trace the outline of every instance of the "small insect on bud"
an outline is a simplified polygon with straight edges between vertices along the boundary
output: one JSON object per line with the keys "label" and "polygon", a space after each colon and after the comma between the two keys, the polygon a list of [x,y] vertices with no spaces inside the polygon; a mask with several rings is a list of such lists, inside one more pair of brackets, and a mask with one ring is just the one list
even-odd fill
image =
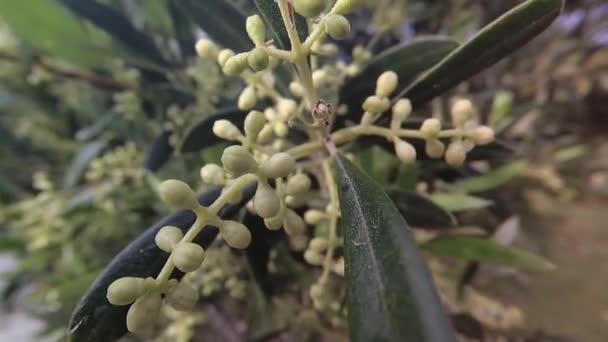
{"label": "small insect on bud", "polygon": [[425,144],[425,151],[427,155],[431,158],[441,158],[443,155],[445,151],[445,145],[438,139],[428,139]]}
{"label": "small insect on bud", "polygon": [[462,127],[468,119],[469,120],[473,115],[474,113],[473,103],[470,100],[466,99],[459,99],[453,102],[451,109],[451,113],[452,119],[454,126],[458,127]]}
{"label": "small insect on bud", "polygon": [[219,137],[226,140],[232,141],[236,141],[240,140],[243,136],[241,132],[234,124],[227,120],[224,119],[215,121],[212,129],[214,134]]}
{"label": "small insect on bud", "polygon": [[162,302],[161,301],[161,294],[158,292],[151,292],[146,294],[137,300],[135,302],[128,310],[126,320],[127,329],[131,332],[135,332],[140,331],[150,326],[156,322],[160,312]]}
{"label": "small insect on bud", "polygon": [[317,210],[312,209],[305,212],[304,217],[306,223],[311,225],[315,225],[327,219],[327,214],[324,212]]}
{"label": "small insect on bud", "polygon": [[218,60],[218,64],[223,67],[226,63],[228,59],[234,56],[235,54],[232,50],[228,49],[224,49],[220,51],[217,58]]}
{"label": "small insect on bud", "polygon": [[266,39],[265,37],[266,31],[265,27],[264,22],[260,16],[256,14],[248,17],[246,21],[246,30],[249,37],[255,45],[263,45]]}
{"label": "small insect on bud", "polygon": [[207,39],[201,39],[195,44],[195,49],[198,55],[209,59],[216,59],[218,56],[218,52],[219,54],[218,48],[211,40]]}
{"label": "small insect on bud", "polygon": [[256,71],[262,71],[268,68],[270,62],[268,53],[262,48],[259,47],[255,48],[249,53],[247,58],[249,66]]}
{"label": "small insect on bud", "polygon": [[433,138],[434,138],[438,135],[441,130],[441,123],[438,119],[434,118],[429,118],[431,119],[426,119],[423,123],[420,129],[420,132],[424,135],[426,139]]}
{"label": "small insect on bud", "polygon": [[481,126],[477,127],[471,132],[470,137],[473,142],[477,145],[485,145],[489,144],[494,141],[494,133],[493,129],[487,126]]}
{"label": "small insect on bud", "polygon": [[350,32],[351,28],[350,22],[343,15],[332,14],[325,18],[325,30],[333,39],[340,40],[346,38]]}
{"label": "small insect on bud", "polygon": [[330,12],[331,13],[342,15],[348,14],[364,4],[366,0],[337,0]]}
{"label": "small insect on bud", "polygon": [[248,52],[243,52],[245,53],[240,53],[228,58],[222,68],[222,71],[228,76],[236,76],[243,72],[247,68],[248,64]]}
{"label": "small insect on bud", "polygon": [[161,200],[166,204],[176,209],[189,209],[193,210],[200,206],[194,193],[188,184],[178,180],[165,180],[160,184],[158,189]]}
{"label": "small insect on bud", "polygon": [[248,228],[241,223],[234,221],[227,220],[222,222],[219,227],[221,236],[228,245],[233,248],[242,249],[246,248],[250,244],[251,240],[251,234]]}
{"label": "small insect on bud", "polygon": [[311,250],[306,250],[304,254],[304,258],[309,264],[314,265],[319,265],[323,264],[324,260],[324,256],[322,254],[315,252]]}
{"label": "small insect on bud", "polygon": [[132,303],[142,296],[145,290],[145,282],[144,278],[130,277],[124,277],[116,280],[111,283],[107,290],[106,297],[111,304],[116,305],[127,305]]}
{"label": "small insect on bud", "polygon": [[188,311],[193,309],[199,299],[199,293],[189,284],[181,280],[178,284],[170,288],[167,293],[165,297],[165,301],[175,309],[179,311]]}
{"label": "small insect on bud", "polygon": [[213,185],[221,185],[225,184],[225,173],[223,169],[219,165],[213,164],[207,164],[201,168],[200,173],[201,178],[205,183]]}
{"label": "small insect on bud", "polygon": [[326,0],[291,0],[292,4],[296,12],[306,18],[312,18],[316,17],[324,11],[326,7]]}
{"label": "small insect on bud", "polygon": [[390,101],[386,98],[381,98],[377,96],[370,96],[365,100],[362,106],[365,111],[371,113],[382,113],[389,109],[390,105]]}
{"label": "small insect on bud", "polygon": [[223,153],[221,158],[222,164],[225,170],[231,173],[236,176],[239,176],[243,174],[253,172],[257,167],[257,163],[254,158],[252,154],[245,148],[241,146],[237,145],[233,145],[226,148]]}
{"label": "small insect on bud", "polygon": [[256,105],[257,101],[256,93],[254,87],[248,86],[242,91],[238,99],[238,103],[237,104],[239,109],[242,110],[250,110]]}
{"label": "small insect on bud", "polygon": [[396,73],[392,71],[383,72],[378,78],[376,85],[376,95],[381,98],[385,98],[395,91],[398,85],[398,77]]}
{"label": "small insect on bud", "polygon": [[446,161],[449,165],[457,167],[462,165],[466,159],[466,150],[461,141],[452,141],[449,145],[446,151],[445,156]]}
{"label": "small insect on bud", "polygon": [[290,209],[286,209],[283,225],[286,233],[290,236],[295,236],[304,234],[306,227],[304,220],[297,213]]}
{"label": "small insect on bud", "polygon": [[183,272],[192,272],[198,269],[201,265],[204,259],[204,249],[199,245],[194,243],[188,242],[183,242],[176,245],[171,255],[171,259],[177,268]]}
{"label": "small insect on bud", "polygon": [[329,245],[328,240],[323,238],[313,238],[309,243],[309,244],[308,248],[318,253],[321,253],[327,249]]}
{"label": "small insect on bud", "polygon": [[409,143],[400,139],[395,139],[394,142],[395,150],[398,157],[403,163],[411,163],[415,162],[416,158],[416,151],[414,147]]}
{"label": "small insect on bud", "polygon": [[166,252],[171,252],[175,246],[179,243],[183,236],[183,232],[180,228],[173,226],[166,226],[161,228],[155,236],[155,242],[158,247],[162,250]]}
{"label": "small insect on bud", "polygon": [[254,208],[258,215],[265,219],[275,217],[279,212],[281,206],[281,202],[279,198],[274,189],[269,186],[266,182],[259,181],[257,189],[253,199]]}
{"label": "small insect on bud", "polygon": [[290,92],[295,96],[300,97],[302,98],[305,93],[304,87],[299,83],[294,81],[289,84],[289,88]]}
{"label": "small insect on bud", "polygon": [[278,100],[276,108],[280,118],[284,120],[288,120],[289,119],[296,113],[297,109],[297,104],[294,100],[285,98],[282,98]]}
{"label": "small insect on bud", "polygon": [[295,167],[295,160],[290,154],[283,152],[272,155],[269,159],[268,159],[263,162],[260,168],[264,175],[270,178],[278,178],[285,177],[293,171]]}
{"label": "small insect on bud", "polygon": [[299,173],[289,178],[285,188],[285,194],[293,196],[300,194],[305,193],[309,191],[311,187],[311,181],[309,176],[303,173]]}
{"label": "small insect on bud", "polygon": [[266,124],[266,120],[263,113],[255,110],[250,112],[246,117],[244,123],[244,129],[246,137],[253,143],[257,140],[260,133]]}

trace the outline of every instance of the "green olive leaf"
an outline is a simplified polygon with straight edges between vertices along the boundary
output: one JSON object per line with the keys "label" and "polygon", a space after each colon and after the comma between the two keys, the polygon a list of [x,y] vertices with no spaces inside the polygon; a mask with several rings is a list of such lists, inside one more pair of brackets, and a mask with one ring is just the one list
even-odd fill
{"label": "green olive leaf", "polygon": [[507,164],[488,172],[485,174],[478,176],[471,177],[453,184],[451,187],[454,191],[458,191],[468,193],[477,193],[494,189],[508,182],[521,173],[526,167],[526,161],[516,161]]}
{"label": "green olive leaf", "polygon": [[[262,17],[273,34],[277,46],[282,49],[290,49],[291,46],[287,31],[280,12],[279,6],[275,0],[253,0]],[[294,12],[295,26],[301,41],[305,40],[308,34],[308,26],[305,18]]]}
{"label": "green olive leaf", "polygon": [[412,191],[393,190],[387,190],[388,195],[393,201],[398,210],[407,222],[414,227],[430,229],[442,229],[453,227],[457,224],[454,216],[442,207],[438,205],[429,198],[425,196]]}
{"label": "green olive leaf", "polygon": [[491,239],[475,236],[453,235],[445,235],[424,243],[420,247],[425,251],[436,256],[473,261],[486,262],[534,271],[544,271],[556,268],[553,264],[543,258],[529,252],[510,246],[501,245]]}
{"label": "green olive leaf", "polygon": [[338,155],[335,162],[339,188],[340,205],[342,218],[340,223],[344,236],[347,289],[347,303],[350,333],[352,341],[456,341],[454,333],[436,292],[425,260],[419,251],[411,230],[390,199],[376,183],[342,155]]}
{"label": "green olive leaf", "polygon": [[99,156],[107,147],[107,142],[102,140],[96,140],[88,143],[83,146],[74,157],[66,171],[63,182],[63,188],[66,189],[76,186],[89,166],[90,162]]}
{"label": "green olive leaf", "polygon": [[456,192],[456,193],[437,192],[431,195],[431,199],[433,202],[446,210],[453,212],[469,210],[478,209],[484,208],[492,205],[494,203],[492,201],[488,200],[478,197]]}
{"label": "green olive leaf", "polygon": [[457,48],[431,69],[425,73],[397,96],[410,99],[415,108],[419,106],[466,80],[500,60],[522,46],[547,28],[559,14],[564,4],[564,0],[528,0],[506,13],[484,28],[467,42]]}

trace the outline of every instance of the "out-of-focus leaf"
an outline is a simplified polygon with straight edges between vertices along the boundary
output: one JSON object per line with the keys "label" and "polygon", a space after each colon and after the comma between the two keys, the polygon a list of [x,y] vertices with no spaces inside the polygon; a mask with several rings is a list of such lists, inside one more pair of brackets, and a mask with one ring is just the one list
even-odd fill
{"label": "out-of-focus leaf", "polygon": [[[254,0],[255,3],[261,15],[272,32],[274,36],[275,44],[282,49],[290,49],[291,46],[287,31],[280,12],[279,6],[275,0]],[[308,34],[308,27],[305,18],[294,12],[295,26],[301,41],[304,41]]]}
{"label": "out-of-focus leaf", "polygon": [[63,182],[63,188],[71,188],[76,186],[87,169],[90,162],[99,156],[103,152],[107,145],[107,141],[95,140],[83,146],[79,151],[71,162],[66,171]]}
{"label": "out-of-focus leaf", "polygon": [[155,138],[151,146],[146,160],[144,165],[145,169],[153,172],[161,168],[171,157],[173,153],[174,149],[171,145],[169,140],[172,133],[170,130],[165,130]]}
{"label": "out-of-focus leaf", "polygon": [[434,67],[425,73],[397,96],[409,98],[415,107],[419,106],[466,80],[495,63],[523,45],[546,29],[559,14],[564,3],[564,0],[528,0],[500,17],[484,28],[475,36],[452,52]]}
{"label": "out-of-focus leaf", "polygon": [[96,66],[102,64],[109,57],[114,55],[109,46],[102,42],[92,40],[92,32],[84,25],[67,9],[55,0],[37,1],[33,2],[27,1],[0,0],[0,18],[7,23],[15,33],[36,48],[48,54],[62,58],[70,62],[86,66]]}
{"label": "out-of-focus leaf", "polygon": [[413,227],[437,229],[453,227],[456,223],[454,216],[443,208],[438,205],[430,199],[415,192],[396,190],[388,190],[388,194],[403,217]]}
{"label": "out-of-focus leaf", "polygon": [[173,29],[175,33],[175,37],[180,47],[182,53],[182,57],[187,57],[195,55],[195,38],[192,21],[189,15],[183,11],[183,10],[179,5],[180,0],[168,0],[168,10],[172,19]]}
{"label": "out-of-focus leaf", "polygon": [[243,12],[240,8],[236,7],[232,1],[220,0],[207,0],[203,1],[197,0],[180,0],[175,2],[182,12],[190,15],[191,20],[195,23],[221,46],[232,49],[236,52],[240,52],[248,50],[252,48],[253,44],[248,37],[246,32],[245,25],[247,14]]}
{"label": "out-of-focus leaf", "polygon": [[468,193],[476,193],[491,190],[504,184],[511,180],[522,172],[527,166],[525,161],[517,161],[505,165],[491,171],[483,175],[469,178],[453,184],[453,190]]}
{"label": "out-of-focus leaf", "polygon": [[526,251],[513,247],[501,245],[490,239],[475,236],[453,235],[445,235],[422,244],[421,248],[430,253],[437,256],[453,258],[471,261],[489,262],[501,265],[536,271],[541,271],[553,269],[556,267],[545,259]]}
{"label": "out-of-focus leaf", "polygon": [[23,241],[13,238],[6,236],[0,236],[0,252],[5,252],[22,248],[24,245]]}
{"label": "out-of-focus leaf", "polygon": [[241,129],[243,126],[244,120],[248,112],[235,108],[226,109],[211,115],[192,127],[185,136],[185,137],[180,146],[180,152],[194,152],[214,145],[225,141],[221,139],[214,134],[212,129],[215,121],[223,119],[228,120]]}
{"label": "out-of-focus leaf", "polygon": [[434,193],[431,197],[433,202],[447,210],[452,212],[459,211],[484,208],[492,205],[492,201],[487,200],[482,198],[476,197],[462,193]]}
{"label": "out-of-focus leaf", "polygon": [[342,215],[340,224],[344,233],[344,240],[347,287],[347,302],[350,336],[353,341],[456,341],[452,328],[443,310],[424,259],[419,252],[410,228],[395,207],[390,199],[377,184],[347,159],[340,155],[336,159],[336,169],[339,185],[340,206]]}
{"label": "out-of-focus leaf", "polygon": [[[154,242],[156,233],[164,226],[169,225],[177,226],[185,231],[194,223],[195,215],[190,211],[181,211],[163,219],[159,222],[146,230],[141,236],[132,242],[114,258],[112,262],[102,271],[93,284],[83,296],[73,313],[69,325],[68,340],[75,342],[103,342],[116,340],[126,333],[126,316],[129,306],[113,306],[106,300],[107,287],[115,280],[124,276],[153,277],[157,276],[167,259],[169,254],[159,249]],[[221,211],[220,216],[226,219],[236,214],[239,210],[253,195],[255,187],[250,185],[245,191],[241,203],[227,206]],[[217,227],[207,227],[193,240],[205,248],[214,240],[218,233]],[[215,189],[200,196],[199,200],[202,205],[209,206],[220,194],[222,189]],[[172,276],[180,279],[182,274],[176,270]]]}
{"label": "out-of-focus leaf", "polygon": [[106,128],[112,123],[116,113],[110,112],[105,114],[98,119],[91,125],[83,128],[78,131],[75,136],[77,140],[84,141],[94,138],[98,135]]}
{"label": "out-of-focus leaf", "polygon": [[583,156],[587,153],[587,148],[584,144],[576,145],[561,149],[555,153],[554,157],[556,161],[562,163],[574,160],[579,158]]}

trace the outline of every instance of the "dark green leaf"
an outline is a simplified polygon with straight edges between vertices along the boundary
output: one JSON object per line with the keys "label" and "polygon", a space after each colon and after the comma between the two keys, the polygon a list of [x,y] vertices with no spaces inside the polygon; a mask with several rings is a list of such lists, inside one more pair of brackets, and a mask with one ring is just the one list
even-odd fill
{"label": "dark green leaf", "polygon": [[151,146],[146,160],[144,166],[145,169],[153,172],[159,169],[168,162],[172,155],[174,150],[173,146],[169,142],[172,132],[169,130],[165,130],[155,138]]}
{"label": "dark green leaf", "polygon": [[438,64],[423,75],[402,92],[398,97],[410,98],[415,108],[419,106],[457,85],[497,62],[526,43],[547,28],[559,14],[563,5],[564,0],[529,0],[511,10],[484,28],[470,40],[452,52]]}
{"label": "dark green leaf", "polygon": [[506,183],[521,173],[526,167],[526,163],[523,161],[517,161],[504,165],[485,174],[484,175],[472,177],[458,182],[452,186],[455,191],[459,191],[467,193],[476,193],[494,189],[495,188]]}
{"label": "dark green leaf", "polygon": [[212,129],[215,121],[217,120],[224,119],[229,120],[240,128],[242,128],[244,120],[248,112],[240,110],[236,108],[226,109],[211,115],[192,127],[186,135],[180,146],[180,152],[194,152],[214,145],[225,141],[221,139],[214,134]]}
{"label": "dark green leaf", "polygon": [[246,32],[245,25],[247,14],[243,12],[240,8],[236,7],[232,1],[220,0],[180,0],[175,2],[182,11],[190,15],[190,19],[200,27],[204,31],[216,42],[223,47],[232,49],[236,52],[240,52],[249,50],[254,46],[248,37]]}
{"label": "dark green leaf", "polygon": [[389,190],[388,194],[395,204],[401,214],[411,226],[423,228],[445,228],[455,226],[456,221],[453,215],[438,205],[428,198],[415,192],[396,190]]}
{"label": "dark green leaf", "polygon": [[105,114],[99,118],[91,125],[83,128],[78,131],[75,136],[77,140],[85,141],[93,138],[100,134],[105,129],[114,121],[115,113],[110,112]]}
{"label": "dark green leaf", "polygon": [[[274,36],[275,45],[282,49],[290,49],[291,46],[287,31],[280,12],[279,6],[275,0],[254,0],[255,3],[261,15],[272,32]],[[295,26],[301,41],[305,40],[308,34],[308,28],[306,19],[294,12]]]}
{"label": "dark green leaf", "polygon": [[180,0],[168,0],[168,10],[172,19],[173,29],[175,33],[175,37],[180,47],[182,53],[182,57],[187,57],[195,55],[195,38],[193,26],[190,16],[186,13],[183,10],[179,5]]}
{"label": "dark green leaf", "polygon": [[107,145],[107,142],[98,140],[85,144],[75,156],[68,167],[63,181],[63,188],[72,188],[78,184],[88,167],[90,162],[99,156],[103,152]]}
{"label": "dark green leaf", "polygon": [[[129,244],[124,250],[120,252],[98,277],[93,284],[83,296],[73,313],[69,326],[69,341],[80,342],[103,342],[116,340],[126,333],[126,316],[129,306],[113,306],[106,300],[107,287],[115,280],[124,276],[151,277],[157,276],[170,254],[161,251],[156,245],[154,239],[157,232],[165,225],[174,225],[186,231],[194,222],[196,216],[190,211],[181,211],[163,219],[159,222],[146,230],[141,236]],[[253,195],[254,187],[248,187],[244,194],[242,202],[237,205],[229,205],[222,210],[220,216],[226,219],[235,215],[238,211]],[[204,247],[208,247],[215,238],[218,232],[216,227],[206,227],[197,237],[194,241]],[[203,194],[199,199],[202,205],[209,206],[220,194],[222,189],[216,189]],[[176,270],[172,277],[181,278],[181,273]]]}
{"label": "dark green leaf", "polygon": [[430,253],[437,256],[461,259],[468,261],[472,261],[489,262],[501,265],[531,270],[540,271],[553,269],[556,267],[548,261],[538,256],[526,251],[513,247],[501,245],[489,239],[475,236],[451,235],[445,235],[424,243],[421,248]]}
{"label": "dark green leaf", "polygon": [[492,205],[492,201],[462,193],[434,193],[431,197],[432,201],[436,204],[442,207],[446,210],[451,211],[460,211],[478,209],[484,208]]}
{"label": "dark green leaf", "polygon": [[351,340],[358,341],[456,341],[452,328],[443,310],[424,259],[418,250],[412,232],[389,198],[378,185],[347,159],[340,155],[335,159],[339,186],[340,206],[342,214],[341,225],[344,237],[347,289],[347,302]]}
{"label": "dark green leaf", "polygon": [[2,235],[4,236],[0,236],[0,252],[10,252],[11,250],[15,250],[20,249],[24,247],[24,243],[22,240]]}

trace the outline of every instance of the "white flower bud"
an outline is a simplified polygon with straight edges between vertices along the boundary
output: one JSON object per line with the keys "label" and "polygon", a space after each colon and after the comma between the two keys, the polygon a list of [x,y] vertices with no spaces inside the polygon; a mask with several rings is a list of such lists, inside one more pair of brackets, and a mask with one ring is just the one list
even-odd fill
{"label": "white flower bud", "polygon": [[298,107],[296,102],[294,100],[285,98],[282,98],[278,100],[276,107],[280,118],[286,121],[287,120],[291,118],[296,112]]}
{"label": "white flower bud", "polygon": [[466,151],[461,141],[453,141],[448,147],[445,154],[445,160],[449,165],[457,167],[462,165],[466,159]]}
{"label": "white flower bud", "polygon": [[246,117],[244,123],[244,127],[245,133],[248,139],[252,142],[256,142],[261,131],[266,123],[266,120],[263,113],[254,110],[249,113]]}
{"label": "white flower bud", "polygon": [[326,7],[326,0],[291,0],[292,4],[296,12],[306,18],[312,18],[316,17],[324,11]]}
{"label": "white flower bud", "polygon": [[438,119],[434,118],[429,118],[431,119],[426,119],[423,123],[420,129],[420,131],[427,139],[431,138],[435,138],[439,133],[441,130],[441,123]]}
{"label": "white flower bud", "polygon": [[235,54],[232,50],[228,49],[224,49],[220,51],[217,58],[218,60],[218,64],[223,67],[226,63],[228,59],[235,55]]}
{"label": "white flower bud", "polygon": [[263,144],[264,144],[270,141],[270,140],[273,136],[274,132],[273,125],[269,124],[266,124],[260,132],[258,136],[257,142]]}
{"label": "white flower bud", "polygon": [[343,277],[345,273],[345,261],[343,257],[340,257],[332,267],[332,271],[337,274]]}
{"label": "white flower bud", "polygon": [[274,132],[277,136],[282,138],[287,136],[289,131],[289,128],[285,122],[280,121],[273,124],[273,128]]}
{"label": "white flower bud", "polygon": [[225,170],[237,176],[255,171],[257,167],[257,163],[251,153],[245,148],[241,146],[237,145],[233,145],[226,148],[223,153],[221,158],[222,164]]}
{"label": "white flower bud", "polygon": [[229,76],[236,76],[243,72],[247,68],[248,64],[248,53],[240,53],[228,58],[222,68],[223,73]]}
{"label": "white flower bud", "polygon": [[161,301],[161,294],[158,292],[152,292],[146,294],[137,300],[135,302],[128,310],[126,320],[127,329],[131,332],[135,332],[140,331],[152,325],[157,321],[160,311],[162,302]]}
{"label": "white flower bud", "polygon": [[296,195],[308,192],[311,187],[311,181],[309,176],[303,173],[299,173],[289,178],[285,188],[285,195]]}
{"label": "white flower bud", "polygon": [[201,178],[205,183],[215,185],[221,185],[225,184],[225,173],[223,169],[219,165],[213,164],[207,164],[201,168],[200,173]]}
{"label": "white flower bud", "polygon": [[355,62],[359,64],[363,64],[369,60],[371,59],[371,52],[360,45],[358,45],[353,48],[352,55]]}
{"label": "white flower bud", "polygon": [[265,182],[259,181],[257,189],[253,199],[254,208],[258,215],[263,218],[271,218],[276,216],[279,212],[281,206],[281,202],[278,196],[273,189]]}
{"label": "white flower bud", "polygon": [[194,209],[200,206],[196,197],[196,196],[190,187],[184,182],[177,180],[165,180],[160,184],[158,189],[161,200],[166,204],[176,209]]}
{"label": "white flower bud", "polygon": [[411,102],[407,99],[400,99],[396,101],[392,108],[392,117],[390,127],[392,130],[396,130],[400,128],[405,120],[407,119],[412,112],[412,107]]}
{"label": "white flower bud", "polygon": [[309,264],[314,265],[322,265],[324,261],[324,257],[322,254],[315,252],[311,250],[306,250],[304,254],[304,258]]}
{"label": "white flower bud", "polygon": [[295,96],[299,97],[303,97],[305,93],[305,90],[303,86],[298,82],[292,81],[289,85],[289,89],[291,93]]}
{"label": "white flower bud", "polygon": [[382,113],[389,109],[390,105],[390,101],[386,98],[381,98],[377,96],[369,96],[364,102],[362,106],[365,111],[371,113]]}
{"label": "white flower bud", "polygon": [[257,103],[257,99],[254,87],[249,86],[244,88],[240,95],[238,99],[237,105],[240,110],[249,110],[253,108],[256,104]]}
{"label": "white flower bud", "polygon": [[316,300],[322,299],[326,293],[324,285],[320,283],[316,283],[310,286],[309,293],[311,299]]}
{"label": "white flower bud", "polygon": [[396,73],[392,71],[385,71],[378,77],[376,85],[376,95],[381,98],[385,98],[390,96],[396,89],[398,85],[398,77]]}
{"label": "white flower bud", "polygon": [[274,231],[279,230],[283,225],[284,213],[283,215],[284,208],[283,204],[282,206],[281,204],[281,209],[277,215],[271,218],[268,218],[264,219],[264,223],[267,228]]}
{"label": "white flower bud", "polygon": [[127,305],[132,303],[142,296],[145,290],[145,281],[143,278],[131,277],[123,277],[112,282],[107,289],[106,297],[112,305]]}
{"label": "white flower bud", "polygon": [[323,238],[313,238],[309,243],[309,244],[308,248],[318,253],[322,253],[323,252],[328,248],[329,244],[327,239]]}
{"label": "white flower bud", "polygon": [[338,52],[338,47],[336,44],[328,43],[326,44],[324,44],[319,47],[319,52],[324,55],[327,56],[333,56],[337,54]]}
{"label": "white flower bud", "polygon": [[255,45],[263,45],[266,39],[265,36],[266,32],[265,25],[263,20],[260,16],[256,14],[248,17],[246,21],[246,30],[249,37]]}
{"label": "white flower bud", "polygon": [[306,227],[306,225],[304,221],[297,213],[290,209],[287,209],[284,219],[283,224],[286,233],[290,236],[295,236],[304,234]]}
{"label": "white flower bud", "polygon": [[443,155],[445,151],[445,145],[438,139],[428,139],[426,142],[425,147],[425,151],[427,155],[431,158],[441,158]]}
{"label": "white flower bud", "polygon": [[309,237],[304,234],[301,235],[289,236],[289,245],[292,250],[297,252],[301,252],[305,250],[307,246],[308,242],[308,238]]}
{"label": "white flower bud", "polygon": [[155,242],[158,247],[162,250],[166,252],[171,252],[176,244],[177,245],[182,238],[183,237],[183,233],[181,229],[177,227],[173,226],[163,226],[158,232],[155,237]]}
{"label": "white flower bud", "polygon": [[207,39],[201,39],[195,44],[195,49],[198,55],[209,59],[215,59],[219,56],[218,55],[219,52],[217,47],[211,40]]}
{"label": "white flower bud", "polygon": [[222,119],[214,122],[213,128],[212,129],[215,135],[223,139],[231,141],[237,141],[243,137],[241,132],[234,124],[227,120]]}
{"label": "white flower bud", "polygon": [[270,61],[268,53],[262,48],[258,47],[252,50],[248,55],[247,60],[249,65],[253,70],[258,71],[262,71],[268,68]]}
{"label": "white flower bud", "polygon": [[204,249],[199,245],[194,243],[188,242],[183,242],[176,245],[171,255],[171,259],[177,268],[181,271],[185,273],[192,272],[198,269],[201,265],[204,259]]}
{"label": "white flower bud", "polygon": [[473,115],[474,113],[473,103],[470,100],[466,99],[457,99],[453,104],[451,109],[451,113],[452,119],[454,126],[458,127],[462,127],[468,119],[469,120]]}
{"label": "white flower bud", "polygon": [[311,225],[315,225],[327,219],[327,214],[324,212],[318,210],[312,209],[305,212],[304,217],[306,223]]}
{"label": "white flower bud", "polygon": [[314,71],[313,70],[312,76],[314,85],[317,87],[323,85],[327,79],[328,78],[327,71],[323,69],[318,69]]}
{"label": "white flower bud", "polygon": [[415,162],[416,158],[416,151],[414,147],[409,143],[400,139],[395,139],[394,142],[395,150],[398,157],[403,163],[411,163]]}
{"label": "white flower bud", "polygon": [[347,14],[353,11],[364,4],[366,0],[337,0],[329,13],[333,13],[343,15]]}
{"label": "white flower bud", "polygon": [[295,160],[290,154],[283,152],[275,154],[261,164],[260,169],[264,174],[266,176],[270,178],[278,178],[285,177],[293,171],[295,167]]}
{"label": "white flower bud", "polygon": [[481,126],[477,127],[471,132],[470,137],[473,142],[477,145],[485,145],[489,144],[494,141],[494,130],[491,128],[487,126]]}
{"label": "white flower bud", "polygon": [[219,226],[221,235],[224,240],[231,248],[243,249],[250,245],[251,239],[251,234],[248,228],[241,223],[234,221],[226,220]]}
{"label": "white flower bud", "polygon": [[193,309],[199,299],[199,294],[191,285],[187,283],[182,280],[177,285],[170,288],[167,293],[164,300],[176,310],[181,311],[188,311]]}
{"label": "white flower bud", "polygon": [[351,26],[347,18],[341,15],[333,14],[325,18],[325,30],[333,39],[340,40],[346,38],[350,32]]}

